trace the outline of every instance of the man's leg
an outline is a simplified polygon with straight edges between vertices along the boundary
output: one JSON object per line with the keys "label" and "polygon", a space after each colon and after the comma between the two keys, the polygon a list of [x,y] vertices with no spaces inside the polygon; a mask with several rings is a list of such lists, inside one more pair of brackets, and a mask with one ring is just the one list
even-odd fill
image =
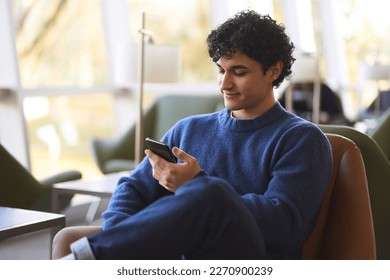
{"label": "man's leg", "polygon": [[81,238],[87,236],[94,234],[98,232],[101,232],[102,228],[101,226],[73,226],[71,227],[66,227],[60,230],[55,236],[52,243],[52,259],[58,259],[63,257],[71,253],[70,248],[70,244],[71,244]]}
{"label": "man's leg", "polygon": [[250,212],[242,200],[228,184],[216,178],[206,176],[197,178],[179,188],[174,195],[163,197],[135,215],[123,221],[115,227],[89,237],[88,240],[96,259],[176,259],[183,255],[189,259],[261,259],[265,258],[264,244],[261,233]]}

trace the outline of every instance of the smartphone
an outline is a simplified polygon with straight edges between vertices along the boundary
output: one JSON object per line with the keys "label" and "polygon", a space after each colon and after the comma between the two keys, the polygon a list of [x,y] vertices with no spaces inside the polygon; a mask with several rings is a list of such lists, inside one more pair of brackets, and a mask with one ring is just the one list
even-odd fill
{"label": "smartphone", "polygon": [[170,148],[166,143],[149,138],[147,138],[145,139],[147,148],[149,149],[156,154],[168,161],[174,163],[176,163],[176,158],[173,154]]}

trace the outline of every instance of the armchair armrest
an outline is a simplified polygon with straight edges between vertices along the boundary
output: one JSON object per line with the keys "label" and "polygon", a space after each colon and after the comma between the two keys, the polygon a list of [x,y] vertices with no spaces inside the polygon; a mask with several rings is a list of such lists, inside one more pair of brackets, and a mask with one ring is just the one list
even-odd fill
{"label": "armchair armrest", "polygon": [[73,170],[69,171],[66,171],[46,178],[41,180],[40,181],[41,184],[47,186],[52,186],[53,184],[70,181],[73,180],[81,179],[83,177],[82,176],[81,172]]}

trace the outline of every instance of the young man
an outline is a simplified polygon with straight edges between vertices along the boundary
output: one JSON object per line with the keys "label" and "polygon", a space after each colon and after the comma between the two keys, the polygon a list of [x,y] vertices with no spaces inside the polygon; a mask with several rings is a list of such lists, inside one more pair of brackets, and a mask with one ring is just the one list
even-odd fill
{"label": "young man", "polygon": [[314,125],[284,110],[275,99],[273,91],[291,72],[293,45],[281,26],[268,16],[262,16],[253,11],[245,11],[238,14],[211,32],[207,39],[209,54],[219,70],[219,85],[226,109],[212,114],[190,117],[180,121],[166,133],[162,140],[168,143],[179,160],[177,164],[168,162],[147,149],[145,158],[131,175],[120,180],[108,208],[103,214],[105,221],[102,232],[83,238],[72,244],[72,254],[66,258],[87,259],[260,259],[299,259],[304,241],[313,229],[331,169],[331,150],[325,135]]}

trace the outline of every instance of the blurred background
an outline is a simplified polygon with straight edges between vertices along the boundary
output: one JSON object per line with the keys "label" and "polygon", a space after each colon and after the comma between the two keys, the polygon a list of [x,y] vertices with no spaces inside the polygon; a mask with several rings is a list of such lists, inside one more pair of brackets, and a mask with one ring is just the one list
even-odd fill
{"label": "blurred background", "polygon": [[[91,155],[89,142],[96,137],[118,137],[135,121],[137,81],[129,78],[133,70],[129,69],[129,64],[137,65],[137,53],[130,50],[139,42],[142,12],[145,12],[145,27],[153,32],[152,40],[155,45],[175,45],[179,51],[179,75],[177,81],[164,84],[146,82],[144,106],[149,106],[157,96],[172,93],[218,93],[215,67],[208,57],[205,40],[211,29],[238,11],[250,8],[271,16],[284,25],[296,48],[296,57],[306,55],[315,59],[320,80],[341,100],[344,119],[339,123],[353,126],[364,132],[375,126],[375,121],[386,108],[375,112],[372,107],[379,93],[389,90],[389,79],[369,79],[362,67],[379,65],[384,66],[390,65],[390,18],[388,14],[390,2],[378,0],[151,0],[0,0],[0,78],[0,104],[9,95],[16,96],[16,104],[3,103],[0,109],[0,140],[39,179],[67,169],[79,169],[85,178],[101,175]],[[274,92],[280,99],[288,84],[284,84]]]}

